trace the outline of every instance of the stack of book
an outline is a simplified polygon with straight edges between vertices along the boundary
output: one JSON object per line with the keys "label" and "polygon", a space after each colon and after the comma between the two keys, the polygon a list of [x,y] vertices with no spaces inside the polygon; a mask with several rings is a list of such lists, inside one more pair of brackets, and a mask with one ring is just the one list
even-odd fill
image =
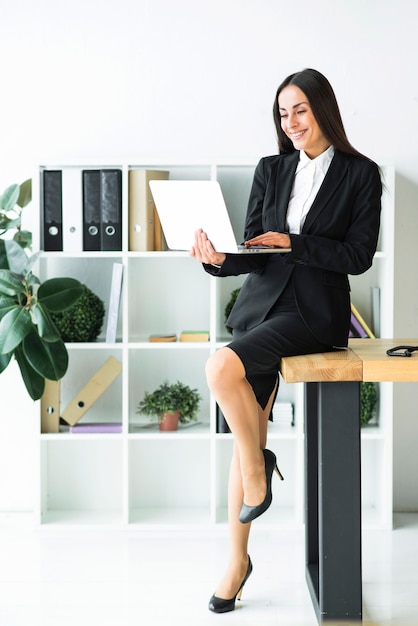
{"label": "stack of book", "polygon": [[273,406],[273,424],[281,426],[295,426],[294,415],[294,407],[292,403],[287,401],[276,401]]}
{"label": "stack of book", "polygon": [[[209,342],[209,331],[203,330],[185,330],[180,333],[179,338],[180,342]],[[167,333],[151,334],[149,337],[149,342],[177,342],[177,334],[173,332],[171,333]]]}

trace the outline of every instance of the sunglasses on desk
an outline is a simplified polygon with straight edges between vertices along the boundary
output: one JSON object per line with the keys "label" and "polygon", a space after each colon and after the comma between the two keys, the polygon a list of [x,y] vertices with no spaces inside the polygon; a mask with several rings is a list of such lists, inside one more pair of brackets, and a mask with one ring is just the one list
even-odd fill
{"label": "sunglasses on desk", "polygon": [[413,352],[418,351],[418,346],[413,346],[401,345],[389,349],[385,352],[388,356],[407,357],[411,357]]}

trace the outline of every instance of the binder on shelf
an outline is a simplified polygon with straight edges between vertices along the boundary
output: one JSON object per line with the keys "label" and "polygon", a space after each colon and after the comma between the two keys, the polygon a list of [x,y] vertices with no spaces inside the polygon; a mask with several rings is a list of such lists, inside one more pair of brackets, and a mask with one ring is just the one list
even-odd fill
{"label": "binder on shelf", "polygon": [[70,432],[73,433],[122,433],[122,424],[119,422],[82,422],[74,425],[70,427]]}
{"label": "binder on shelf", "polygon": [[53,381],[45,378],[45,386],[43,394],[41,397],[41,433],[58,433],[60,424],[60,385],[61,381]]}
{"label": "binder on shelf", "polygon": [[350,332],[350,336],[357,338],[375,338],[374,334],[364,320],[352,302],[351,304],[351,309]]}
{"label": "binder on shelf", "polygon": [[63,251],[62,214],[62,174],[61,170],[50,170],[44,169],[42,179],[42,211],[43,249],[46,251]]}
{"label": "binder on shelf", "polygon": [[77,394],[71,401],[61,414],[62,419],[71,426],[74,426],[99,398],[121,373],[122,367],[121,362],[111,356],[107,360],[96,372],[82,389]]}
{"label": "binder on shelf", "polygon": [[104,169],[100,171],[100,189],[101,211],[101,247],[102,251],[122,251],[122,171],[119,169]]}
{"label": "binder on shelf", "polygon": [[101,251],[101,214],[100,191],[100,170],[82,170],[82,177],[83,203],[83,249],[86,251]]}
{"label": "binder on shelf", "polygon": [[167,243],[164,234],[159,216],[154,204],[154,251],[164,251],[168,250]]}
{"label": "binder on shelf", "polygon": [[123,272],[123,263],[114,263],[113,265],[112,278],[109,301],[108,315],[107,319],[106,338],[106,343],[114,343],[116,339],[118,323],[120,306]]}
{"label": "binder on shelf", "polygon": [[129,170],[129,208],[128,212],[129,232],[129,251],[145,251],[164,250],[165,248],[161,224],[156,209],[154,200],[149,185],[149,180],[168,180],[169,172],[167,171],[136,169]]}
{"label": "binder on shelf", "polygon": [[82,202],[82,183],[81,170],[77,168],[73,168],[69,167],[62,170],[62,204],[63,226],[63,252],[81,252],[83,248]]}

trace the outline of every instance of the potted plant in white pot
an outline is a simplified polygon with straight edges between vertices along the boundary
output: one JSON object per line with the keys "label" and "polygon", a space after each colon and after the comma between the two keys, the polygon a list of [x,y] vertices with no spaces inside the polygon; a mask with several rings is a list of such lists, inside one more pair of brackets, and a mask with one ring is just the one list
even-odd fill
{"label": "potted plant in white pot", "polygon": [[179,381],[173,384],[171,384],[166,381],[152,392],[145,392],[144,397],[139,403],[137,409],[137,413],[147,415],[158,420],[160,430],[164,431],[171,430],[177,430],[179,422],[184,423],[196,420],[198,411],[200,405],[201,397],[197,389],[193,389]]}

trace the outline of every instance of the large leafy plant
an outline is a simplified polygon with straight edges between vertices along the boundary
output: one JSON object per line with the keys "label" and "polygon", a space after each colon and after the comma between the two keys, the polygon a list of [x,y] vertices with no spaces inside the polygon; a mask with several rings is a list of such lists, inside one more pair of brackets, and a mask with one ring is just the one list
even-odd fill
{"label": "large leafy plant", "polygon": [[53,278],[45,281],[41,284],[39,278],[33,274],[32,268],[37,259],[38,253],[29,257],[17,241],[0,239],[0,374],[5,370],[14,356],[19,366],[22,377],[28,392],[32,399],[39,399],[43,393],[46,379],[59,381],[67,371],[68,363],[68,352],[59,332],[51,318],[51,313],[61,312],[75,304],[83,292],[82,283],[72,278]]}
{"label": "large leafy plant", "polygon": [[7,233],[14,230],[13,239],[18,242],[21,247],[26,248],[31,248],[32,236],[30,232],[22,230],[22,214],[23,208],[29,204],[32,198],[32,191],[31,178],[20,184],[14,184],[8,187],[0,196],[0,237]]}

